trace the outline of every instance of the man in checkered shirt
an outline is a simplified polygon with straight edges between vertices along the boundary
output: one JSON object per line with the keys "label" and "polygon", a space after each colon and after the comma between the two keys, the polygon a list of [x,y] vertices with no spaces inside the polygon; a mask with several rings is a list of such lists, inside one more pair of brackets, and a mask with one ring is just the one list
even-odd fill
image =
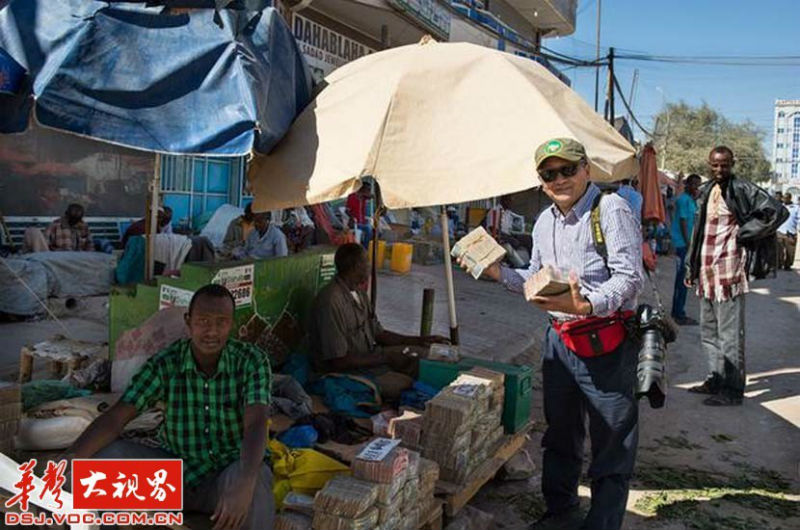
{"label": "man in checkered shirt", "polygon": [[79,204],[70,204],[62,217],[52,222],[45,231],[45,236],[48,246],[51,251],[90,251],[94,249],[92,238],[89,229],[88,224],[83,220],[84,214],[84,208]]}
{"label": "man in checkered shirt", "polygon": [[[229,338],[234,322],[235,302],[230,292],[221,285],[206,285],[194,294],[185,318],[191,339],[181,339],[150,358],[134,376],[119,402],[92,423],[64,456],[71,458],[140,459],[182,458],[184,475],[183,506],[186,511],[208,514],[214,530],[244,529],[260,530],[273,528],[274,504],[271,473],[266,451],[268,408],[270,401],[271,375],[268,357],[254,345]],[[158,402],[164,403],[164,422],[161,433],[161,448],[154,448],[118,438],[125,425]]]}
{"label": "man in checkered shirt", "polygon": [[84,215],[84,207],[76,202],[68,206],[64,214],[49,225],[44,231],[35,227],[30,227],[26,229],[24,237],[24,250],[32,252],[59,251],[94,251],[94,245],[88,225],[83,219]]}
{"label": "man in checkered shirt", "polygon": [[784,207],[764,190],[748,181],[733,176],[734,154],[727,146],[717,146],[711,152],[708,159],[713,178],[701,188],[698,212],[687,260],[686,286],[696,285],[701,307],[701,344],[709,359],[709,374],[703,383],[689,389],[690,393],[711,394],[702,403],[711,406],[741,405],[745,386],[745,295],[748,291],[748,272],[753,252],[765,238],[774,237],[777,228],[788,215]]}

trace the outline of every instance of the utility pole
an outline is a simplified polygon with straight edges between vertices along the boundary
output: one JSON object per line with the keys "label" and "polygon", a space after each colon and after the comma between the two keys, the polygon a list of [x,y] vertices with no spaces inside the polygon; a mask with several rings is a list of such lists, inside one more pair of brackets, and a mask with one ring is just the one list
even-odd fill
{"label": "utility pole", "polygon": [[671,111],[667,108],[666,127],[666,133],[664,143],[664,147],[662,153],[662,169],[666,169],[666,162],[668,150],[668,143],[670,132],[670,121]]}
{"label": "utility pole", "polygon": [[614,48],[610,46],[608,57],[608,90],[609,112],[608,120],[611,125],[614,126],[615,113],[614,96]]}
{"label": "utility pole", "polygon": [[[628,99],[629,108],[632,109],[634,108],[634,102],[636,89],[638,81],[639,71],[637,67],[634,71],[629,98]],[[633,117],[631,112],[628,112],[628,122],[632,124],[633,122]]]}
{"label": "utility pole", "polygon": [[[596,62],[599,62],[600,56],[600,37],[601,15],[601,10],[602,0],[597,0],[597,12],[596,35]],[[598,111],[599,95],[599,77],[600,65],[596,64],[595,81],[595,92],[594,109],[596,113]]]}

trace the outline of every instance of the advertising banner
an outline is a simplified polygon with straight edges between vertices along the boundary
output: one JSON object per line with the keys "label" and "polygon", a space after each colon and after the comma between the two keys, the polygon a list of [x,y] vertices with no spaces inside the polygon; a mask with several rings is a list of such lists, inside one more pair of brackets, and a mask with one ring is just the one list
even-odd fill
{"label": "advertising banner", "polygon": [[152,177],[155,155],[33,126],[23,134],[0,135],[0,211],[6,216],[58,216],[63,214],[68,204],[78,203],[84,206],[86,217],[139,217],[145,212],[148,180]]}
{"label": "advertising banner", "polygon": [[254,272],[254,264],[218,270],[211,283],[222,285],[226,287],[231,293],[236,301],[236,308],[251,305],[253,298]]}

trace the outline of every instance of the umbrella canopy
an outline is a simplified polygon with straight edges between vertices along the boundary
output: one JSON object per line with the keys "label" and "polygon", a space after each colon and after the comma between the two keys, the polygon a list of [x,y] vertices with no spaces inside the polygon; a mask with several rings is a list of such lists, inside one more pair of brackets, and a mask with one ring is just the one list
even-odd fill
{"label": "umbrella canopy", "polygon": [[380,183],[386,207],[397,208],[463,202],[527,189],[539,184],[534,167],[534,151],[539,144],[554,137],[573,137],[584,143],[591,161],[591,176],[597,180],[616,180],[636,174],[635,150],[613,127],[602,120],[579,96],[539,64],[525,58],[471,44],[430,42],[391,49],[363,57],[335,71],[326,80],[328,85],[300,116],[282,142],[267,156],[254,159],[249,174],[257,211],[326,201],[341,197],[358,188],[360,177],[372,176]]}
{"label": "umbrella canopy", "polygon": [[655,221],[661,223],[665,222],[666,216],[663,198],[661,194],[656,159],[656,152],[652,144],[647,144],[642,151],[639,177],[639,185],[640,191],[643,197],[643,203],[642,216],[645,221]]}
{"label": "umbrella canopy", "polygon": [[14,95],[0,98],[0,133],[19,132],[26,128],[32,114],[44,126],[138,149],[164,153],[185,154],[244,155],[254,150],[268,152],[282,137],[297,114],[310,100],[312,78],[289,28],[274,8],[259,11],[202,9],[169,16],[158,7],[90,0],[13,0],[0,10],[0,53],[0,72],[4,57],[25,69],[27,75]]}

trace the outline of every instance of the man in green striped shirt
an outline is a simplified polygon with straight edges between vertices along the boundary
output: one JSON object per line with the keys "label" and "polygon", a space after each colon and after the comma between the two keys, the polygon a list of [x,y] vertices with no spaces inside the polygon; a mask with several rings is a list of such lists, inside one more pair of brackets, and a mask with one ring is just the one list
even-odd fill
{"label": "man in green striped shirt", "polygon": [[[267,424],[271,377],[267,356],[256,346],[229,338],[234,322],[234,299],[224,286],[208,285],[195,292],[185,318],[191,338],[178,341],[149,359],[132,380],[119,402],[91,424],[76,442],[69,454],[72,458],[120,458],[133,459],[182,458],[184,473],[184,510],[211,514],[214,530],[272,528],[274,509],[271,474],[266,453]],[[161,435],[162,448],[151,448],[118,438],[126,423],[158,402],[165,404],[165,419]]]}

